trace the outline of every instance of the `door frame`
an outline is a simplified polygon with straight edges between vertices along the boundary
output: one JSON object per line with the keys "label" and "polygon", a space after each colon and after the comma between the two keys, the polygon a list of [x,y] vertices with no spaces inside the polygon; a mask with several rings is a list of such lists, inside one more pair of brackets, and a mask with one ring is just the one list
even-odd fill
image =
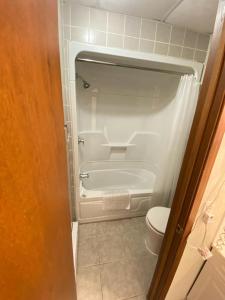
{"label": "door frame", "polygon": [[203,82],[200,92],[196,111],[182,165],[181,170],[167,227],[155,271],[148,294],[147,299],[156,300],[164,300],[171,284],[180,261],[185,247],[187,238],[190,233],[201,202],[202,197],[225,131],[225,45],[225,1],[223,0],[219,3],[214,30],[211,42],[210,52]]}

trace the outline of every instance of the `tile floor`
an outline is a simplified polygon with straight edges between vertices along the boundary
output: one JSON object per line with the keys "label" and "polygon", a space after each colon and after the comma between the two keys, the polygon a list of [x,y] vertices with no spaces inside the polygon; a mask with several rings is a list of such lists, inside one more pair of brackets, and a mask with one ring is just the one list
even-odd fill
{"label": "tile floor", "polygon": [[144,241],[144,236],[146,232],[145,217],[138,217],[136,218],[126,219],[117,221],[113,221],[85,224],[79,225],[78,259],[77,286],[78,300],[142,300],[146,299],[146,295],[149,283],[152,277],[156,263],[156,257],[147,252]]}

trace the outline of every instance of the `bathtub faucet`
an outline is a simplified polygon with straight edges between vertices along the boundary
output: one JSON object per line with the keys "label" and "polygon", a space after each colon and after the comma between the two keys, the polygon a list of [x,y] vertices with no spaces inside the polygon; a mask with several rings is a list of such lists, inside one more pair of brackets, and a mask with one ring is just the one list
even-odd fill
{"label": "bathtub faucet", "polygon": [[84,179],[89,178],[89,174],[87,173],[80,173],[80,179]]}
{"label": "bathtub faucet", "polygon": [[84,139],[82,139],[82,138],[78,136],[78,144],[82,144],[80,143],[84,144]]}

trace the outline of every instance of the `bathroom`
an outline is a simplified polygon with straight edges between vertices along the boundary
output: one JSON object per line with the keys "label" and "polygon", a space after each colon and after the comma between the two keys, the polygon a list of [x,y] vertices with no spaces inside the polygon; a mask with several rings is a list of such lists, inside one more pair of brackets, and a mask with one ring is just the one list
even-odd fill
{"label": "bathroom", "polygon": [[225,0],[219,0],[43,0],[15,1],[0,1],[0,24],[1,28],[0,61],[1,68],[0,85],[1,104],[0,147],[0,234],[0,299],[7,300],[182,300],[225,299],[224,279],[225,251],[225,134]]}
{"label": "bathroom", "polygon": [[[152,279],[165,232],[186,146],[196,107],[198,95],[204,72],[215,14],[210,23],[194,21],[190,22],[190,6],[185,20],[181,19],[188,1],[170,1],[155,6],[151,12],[145,4],[136,2],[130,8],[127,1],[120,5],[106,1],[99,4],[88,1],[61,1],[59,9],[59,18],[61,61],[61,68],[63,83],[63,94],[69,168],[71,212],[74,229],[77,283],[78,299],[145,299]],[[209,5],[213,16],[213,5]],[[120,288],[122,281],[124,286]]]}

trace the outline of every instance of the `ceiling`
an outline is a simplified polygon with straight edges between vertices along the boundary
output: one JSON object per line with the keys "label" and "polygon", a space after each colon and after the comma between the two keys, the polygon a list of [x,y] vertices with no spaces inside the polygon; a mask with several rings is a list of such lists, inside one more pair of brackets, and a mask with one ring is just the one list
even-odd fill
{"label": "ceiling", "polygon": [[114,12],[137,16],[158,20],[164,21],[181,26],[186,27],[192,30],[205,33],[211,33],[213,30],[214,23],[218,4],[218,0],[72,0],[72,2],[80,3],[80,4],[107,10]]}

